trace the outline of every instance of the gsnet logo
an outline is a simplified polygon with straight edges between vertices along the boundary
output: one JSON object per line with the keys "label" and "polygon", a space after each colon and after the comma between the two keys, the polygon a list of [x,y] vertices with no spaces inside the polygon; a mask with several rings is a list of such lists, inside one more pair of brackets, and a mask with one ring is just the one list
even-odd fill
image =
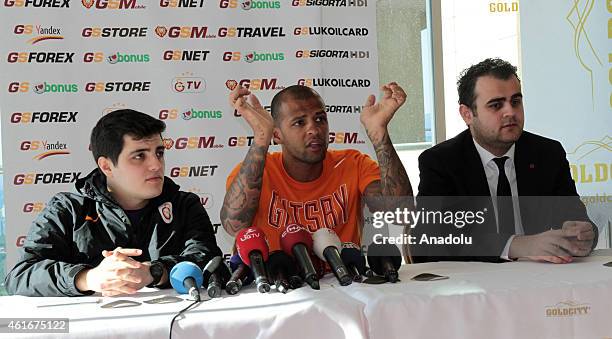
{"label": "gsnet logo", "polygon": [[243,60],[248,63],[262,62],[285,61],[284,53],[280,52],[258,52],[254,51],[245,53],[228,51],[223,53],[223,61],[229,62],[233,62]]}
{"label": "gsnet logo", "polygon": [[57,84],[46,82],[35,83],[32,85],[28,82],[13,82],[9,84],[8,91],[10,93],[24,93],[28,92],[31,88],[33,92],[37,94],[52,93],[73,93],[78,92],[78,84]]}
{"label": "gsnet logo", "polygon": [[206,87],[206,83],[204,79],[200,77],[195,76],[194,77],[192,73],[186,72],[177,77],[172,79],[172,90],[176,93],[201,93],[205,91]]}
{"label": "gsnet logo", "polygon": [[89,38],[143,38],[147,36],[147,27],[85,27],[82,31],[82,37]]}
{"label": "gsnet logo", "polygon": [[227,80],[225,83],[226,87],[231,91],[235,89],[235,88],[239,86],[244,87],[252,91],[261,90],[274,90],[285,89],[277,84],[278,80],[277,78],[264,78],[262,79],[243,79],[238,81],[236,80]]}
{"label": "gsnet logo", "polygon": [[171,168],[170,173],[170,177],[174,178],[179,177],[206,177],[215,175],[215,171],[218,167],[218,165],[199,165],[197,166],[183,166],[175,167]]}
{"label": "gsnet logo", "polygon": [[222,119],[222,111],[213,109],[203,109],[187,108],[182,110],[172,109],[166,109],[160,110],[159,115],[159,120],[173,120],[177,119],[190,120],[215,119]]}
{"label": "gsnet logo", "polygon": [[169,138],[164,138],[163,141],[164,147],[169,150],[171,149],[182,150],[202,149],[211,148],[223,148],[223,145],[215,144],[216,136],[194,136],[190,137],[179,137],[175,139]]}
{"label": "gsnet logo", "polygon": [[73,63],[74,52],[9,52],[7,59],[7,63]]}
{"label": "gsnet logo", "polygon": [[36,35],[28,40],[27,39],[27,43],[33,45],[43,41],[50,40],[61,40],[65,38],[61,33],[61,29],[57,27],[51,26],[47,26],[27,24],[17,24],[13,30],[14,34],[27,36]]}
{"label": "gsnet logo", "polygon": [[70,0],[4,0],[4,7],[14,7],[21,8],[19,7],[48,8],[69,8]]}
{"label": "gsnet logo", "polygon": [[138,4],[136,0],[80,0],[83,6],[88,9],[98,9],[102,10],[106,9],[110,10],[129,9],[146,9],[146,5]]}
{"label": "gsnet logo", "polygon": [[76,123],[77,121],[78,111],[35,111],[33,112],[16,112],[11,114],[10,122],[14,124],[37,123]]}
{"label": "gsnet logo", "polygon": [[291,4],[294,7],[368,7],[368,0],[292,0]]}
{"label": "gsnet logo", "polygon": [[168,27],[164,26],[156,26],[155,31],[156,35],[161,38],[171,38],[192,39],[196,39],[213,38],[213,36],[207,36],[208,28],[207,26],[172,26]]}
{"label": "gsnet logo", "polygon": [[105,61],[110,64],[125,63],[145,63],[150,62],[150,54],[134,54],[117,52],[106,55],[102,52],[87,52],[83,54],[83,63],[100,63]]}
{"label": "gsnet logo", "polygon": [[208,56],[210,52],[209,50],[167,50],[163,52],[162,60],[167,61],[191,61],[195,62],[206,61]]}
{"label": "gsnet logo", "polygon": [[131,82],[117,81],[115,82],[90,82],[85,85],[85,91],[88,92],[150,92],[151,81],[139,81]]}
{"label": "gsnet logo", "polygon": [[34,160],[41,160],[51,156],[64,155],[68,155],[71,153],[68,149],[67,144],[59,141],[54,142],[50,142],[46,140],[41,141],[39,140],[26,140],[21,142],[20,147],[20,151],[31,152],[42,152],[33,157]]}
{"label": "gsnet logo", "polygon": [[199,8],[204,7],[204,0],[160,0],[159,5],[163,8]]}
{"label": "gsnet logo", "polygon": [[271,26],[269,27],[220,27],[218,30],[218,37],[223,38],[280,38],[286,36],[284,30],[283,26]]}
{"label": "gsnet logo", "polygon": [[259,9],[281,9],[281,1],[277,0],[220,0],[219,7],[225,9],[231,9],[240,8],[244,10]]}
{"label": "gsnet logo", "polygon": [[349,88],[365,88],[370,87],[371,83],[369,79],[329,78],[313,78],[311,79],[299,79],[297,84],[310,87],[331,87],[336,88],[340,87]]}
{"label": "gsnet logo", "polygon": [[16,186],[27,185],[37,185],[42,184],[46,185],[51,184],[67,184],[75,182],[80,176],[82,172],[54,172],[50,173],[36,173],[16,174],[12,183]]}

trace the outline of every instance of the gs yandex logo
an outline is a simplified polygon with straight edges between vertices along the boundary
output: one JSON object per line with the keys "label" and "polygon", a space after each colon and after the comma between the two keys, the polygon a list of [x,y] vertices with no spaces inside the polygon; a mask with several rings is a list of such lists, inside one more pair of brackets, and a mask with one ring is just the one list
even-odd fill
{"label": "gs yandex logo", "polygon": [[118,81],[116,82],[92,82],[86,83],[85,88],[85,92],[150,92],[151,81],[142,81],[130,82]]}
{"label": "gs yandex logo", "polygon": [[169,150],[171,149],[182,150],[202,149],[211,148],[223,148],[223,145],[215,144],[216,136],[194,136],[190,137],[179,137],[175,139],[169,138],[164,138],[163,143],[164,147]]}
{"label": "gs yandex logo", "polygon": [[43,202],[27,202],[23,205],[22,212],[25,213],[37,213],[41,212],[44,208],[46,204]]}
{"label": "gs yandex logo", "polygon": [[278,52],[271,52],[273,53],[265,52],[249,52],[245,53],[228,51],[223,53],[223,61],[230,62],[243,60],[248,63],[258,62],[275,61],[284,61],[285,59],[284,53]]}
{"label": "gs yandex logo", "polygon": [[109,55],[105,57],[105,54],[101,52],[87,52],[83,54],[83,63],[100,63],[104,61],[110,64],[125,63],[143,63],[150,62],[150,54],[132,54],[116,52]]}
{"label": "gs yandex logo", "polygon": [[160,0],[158,5],[162,8],[199,8],[204,7],[204,0]]}
{"label": "gs yandex logo", "polygon": [[365,141],[359,139],[359,132],[340,132],[336,131],[334,132],[329,132],[329,144],[365,144]]}
{"label": "gs yandex logo", "polygon": [[212,38],[212,36],[207,36],[208,28],[207,26],[172,26],[168,27],[162,26],[156,26],[155,31],[156,35],[161,38],[172,38],[193,39],[197,39]]}
{"label": "gs yandex logo", "polygon": [[15,7],[19,8],[24,7],[29,8],[27,7],[40,8],[70,8],[70,0],[4,0],[3,4],[6,7]]}
{"label": "gs yandex logo", "polygon": [[174,178],[179,177],[206,177],[215,175],[215,171],[218,167],[218,165],[199,165],[197,166],[185,166],[175,167],[171,168],[170,173],[170,177]]}
{"label": "gs yandex logo", "polygon": [[213,109],[202,109],[188,108],[183,110],[171,109],[166,109],[160,110],[159,117],[160,120],[174,120],[178,118],[185,120],[217,119],[222,119],[222,111]]}
{"label": "gs yandex logo", "polygon": [[187,72],[182,74],[178,77],[172,79],[172,90],[176,93],[201,93],[205,91],[206,87],[206,83],[204,79],[200,77],[195,76],[191,73]]}
{"label": "gs yandex logo", "polygon": [[11,114],[10,122],[14,124],[37,123],[76,123],[77,121],[78,112],[74,111],[36,111],[32,112],[16,112]]}
{"label": "gs yandex logo", "polygon": [[28,36],[37,34],[26,42],[33,45],[43,41],[50,40],[61,40],[65,37],[61,35],[61,29],[57,27],[51,26],[47,26],[27,24],[17,24],[13,30],[14,34]]}
{"label": "gs yandex logo", "polygon": [[88,9],[98,9],[102,10],[106,9],[110,10],[133,9],[145,9],[146,7],[145,5],[141,5],[137,4],[137,0],[80,0],[83,6]]}
{"label": "gs yandex logo", "polygon": [[219,0],[219,7],[224,9],[228,9],[242,8],[243,10],[260,9],[281,9],[281,1],[277,0]]}
{"label": "gs yandex logo", "polygon": [[225,83],[226,87],[231,91],[239,86],[244,87],[252,91],[263,90],[279,90],[285,88],[277,84],[278,80],[277,78],[264,78],[262,79],[243,79],[238,81],[234,80],[227,80]]}
{"label": "gs yandex logo", "polygon": [[36,160],[41,160],[51,156],[62,155],[68,155],[71,153],[68,149],[67,144],[59,141],[53,142],[49,142],[45,140],[26,140],[21,142],[20,147],[20,151],[30,151],[43,152],[32,158]]}
{"label": "gs yandex logo", "polygon": [[196,62],[201,61],[206,61],[208,56],[210,52],[209,50],[167,50],[163,52],[163,61],[192,61]]}
{"label": "gs yandex logo", "polygon": [[16,174],[13,180],[13,184],[16,186],[27,185],[36,185],[61,184],[65,184],[74,183],[80,176],[82,172],[53,172],[51,173],[36,173]]}

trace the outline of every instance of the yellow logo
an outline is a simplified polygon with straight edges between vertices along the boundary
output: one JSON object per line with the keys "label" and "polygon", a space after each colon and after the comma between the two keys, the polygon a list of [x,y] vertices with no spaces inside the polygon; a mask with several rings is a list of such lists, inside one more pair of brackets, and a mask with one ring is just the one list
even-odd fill
{"label": "yellow logo", "polygon": [[585,303],[581,304],[573,301],[564,301],[552,306],[546,306],[545,311],[546,317],[568,317],[583,316],[588,315],[591,309],[590,305]]}

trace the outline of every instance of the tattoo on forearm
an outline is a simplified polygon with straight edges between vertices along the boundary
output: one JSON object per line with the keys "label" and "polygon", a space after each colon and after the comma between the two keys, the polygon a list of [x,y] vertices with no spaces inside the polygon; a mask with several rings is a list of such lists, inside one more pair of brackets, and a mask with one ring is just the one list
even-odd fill
{"label": "tattoo on forearm", "polygon": [[380,169],[382,192],[383,196],[412,196],[413,194],[411,185],[405,169],[394,148],[388,133],[387,133],[378,141],[373,143]]}
{"label": "tattoo on forearm", "polygon": [[233,181],[226,193],[220,214],[221,222],[228,233],[234,234],[243,228],[250,226],[258,208],[262,185],[265,162],[268,146],[260,146],[253,144],[250,148],[242,164],[238,174]]}

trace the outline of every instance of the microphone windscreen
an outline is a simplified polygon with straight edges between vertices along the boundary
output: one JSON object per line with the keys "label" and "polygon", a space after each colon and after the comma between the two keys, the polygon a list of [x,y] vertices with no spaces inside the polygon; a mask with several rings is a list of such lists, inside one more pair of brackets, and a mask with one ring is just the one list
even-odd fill
{"label": "microphone windscreen", "polygon": [[268,261],[269,249],[265,235],[262,231],[255,227],[248,227],[250,228],[243,229],[238,232],[236,236],[236,248],[241,260],[248,266],[250,267],[251,263],[249,255],[252,251],[257,251],[261,252],[264,261]]}
{"label": "microphone windscreen", "polygon": [[365,275],[366,267],[366,262],[365,258],[355,244],[351,243],[343,243],[342,245],[343,247],[340,253],[341,258],[345,265],[349,266],[355,266],[360,274]]}
{"label": "microphone windscreen", "polygon": [[191,277],[195,280],[197,287],[201,287],[203,283],[203,274],[201,269],[195,264],[187,261],[182,261],[184,262],[180,262],[173,267],[170,273],[170,281],[172,286],[177,292],[181,294],[185,294],[189,292],[187,288],[183,284],[186,278]]}
{"label": "microphone windscreen", "polygon": [[383,275],[382,259],[383,257],[390,258],[393,265],[396,270],[400,268],[402,259],[401,256],[401,252],[397,246],[390,244],[370,244],[367,249],[367,260],[369,265],[372,270],[378,274]]}
{"label": "microphone windscreen", "polygon": [[330,246],[335,247],[339,250],[341,249],[341,242],[339,238],[336,233],[332,230],[327,228],[323,228],[318,230],[312,234],[313,242],[313,251],[321,260],[326,260],[324,254],[324,250]]}
{"label": "microphone windscreen", "polygon": [[292,255],[292,250],[295,245],[300,243],[304,244],[308,251],[312,251],[313,241],[312,236],[303,226],[296,224],[288,225],[281,235],[280,241],[282,250],[287,254]]}

